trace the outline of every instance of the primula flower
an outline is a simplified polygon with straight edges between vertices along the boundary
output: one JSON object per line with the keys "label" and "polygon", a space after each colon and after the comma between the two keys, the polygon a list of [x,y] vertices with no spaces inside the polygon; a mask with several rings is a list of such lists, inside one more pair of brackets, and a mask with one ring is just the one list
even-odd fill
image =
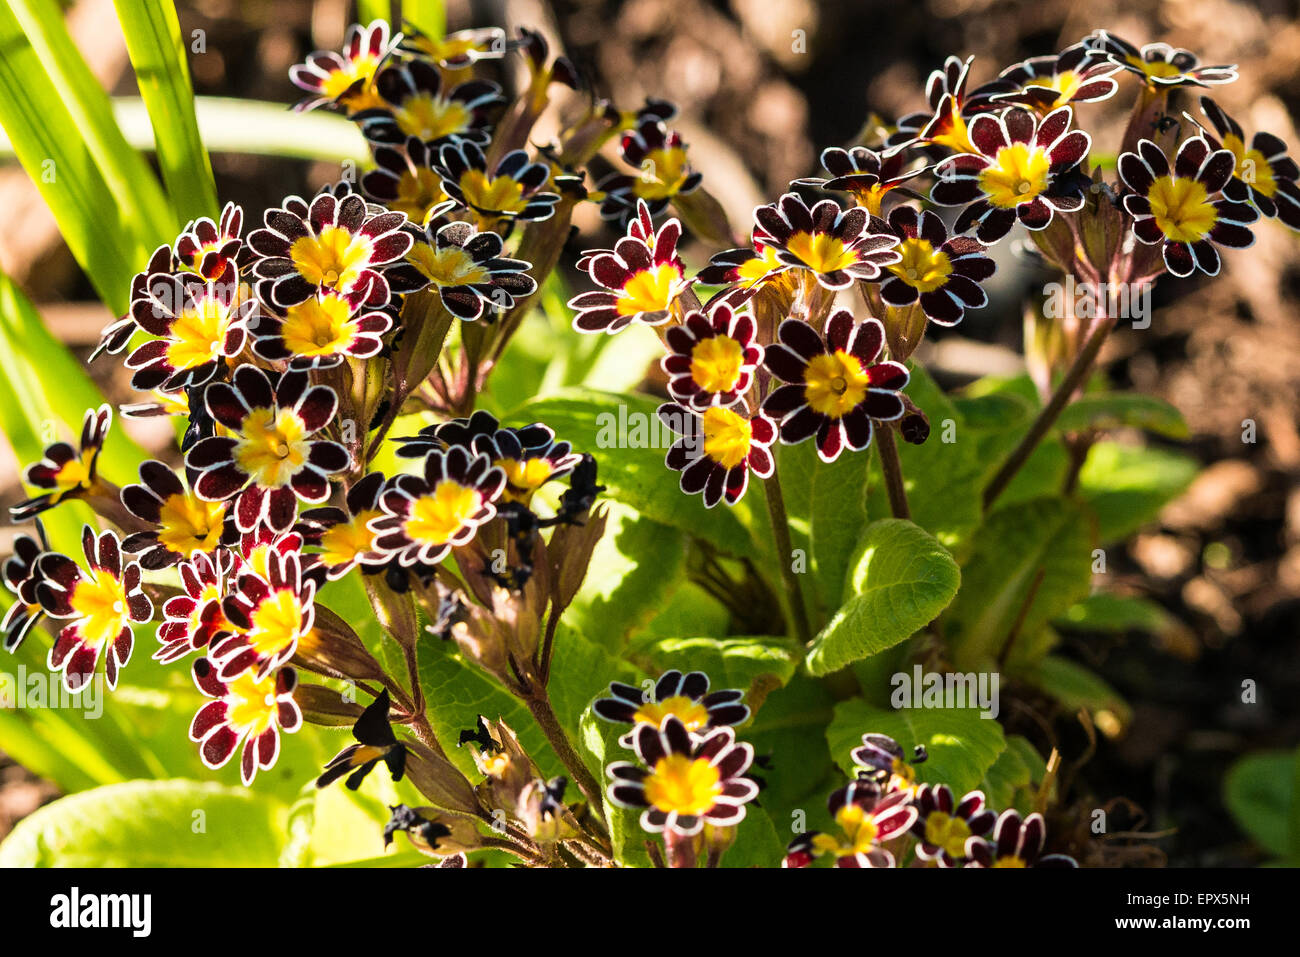
{"label": "primula flower", "polygon": [[1068,104],[1101,101],[1113,96],[1119,86],[1113,75],[1122,68],[1085,42],[1073,44],[1059,54],[1029,58],[1002,71],[998,78],[977,91],[996,105],[1019,104],[1045,114]]}
{"label": "primula flower", "polygon": [[828,808],[840,830],[838,835],[810,831],[789,844],[783,867],[805,867],[816,857],[827,855],[834,857],[836,868],[889,868],[895,866],[894,855],[881,844],[909,831],[916,820],[918,811],[910,802],[909,794],[901,792],[883,794],[878,786],[868,781],[861,780],[852,782],[831,794],[828,800]]}
{"label": "primula flower", "polygon": [[604,194],[600,209],[602,218],[625,223],[634,216],[639,202],[645,201],[652,216],[662,213],[674,197],[693,193],[700,184],[703,175],[690,168],[686,147],[679,133],[668,129],[656,115],[644,115],[636,128],[623,133],[621,148],[623,159],[640,172],[633,174],[612,174],[599,182],[596,188]]}
{"label": "primula flower", "polygon": [[505,473],[494,467],[486,454],[473,455],[463,447],[453,447],[445,452],[433,451],[425,458],[423,475],[402,474],[394,478],[379,499],[384,514],[370,523],[378,549],[397,557],[401,565],[408,567],[417,563],[432,565],[442,560],[452,548],[470,542],[479,526],[488,521],[497,513],[495,504],[505,487]]}
{"label": "primula flower", "polygon": [[404,213],[416,226],[422,226],[432,218],[431,213],[448,199],[441,186],[442,180],[433,167],[437,160],[436,150],[416,137],[407,137],[403,147],[379,145],[373,151],[375,168],[361,175],[359,184],[364,196],[383,204],[393,211]]}
{"label": "primula flower", "polygon": [[742,822],[746,813],[745,804],[757,797],[758,785],[744,774],[753,762],[753,748],[748,743],[737,743],[731,727],[719,727],[699,737],[693,737],[679,718],[669,715],[659,727],[645,723],[635,729],[632,741],[641,766],[628,762],[615,762],[606,769],[612,781],[608,788],[609,799],[617,806],[644,810],[640,817],[641,827],[648,832],[690,836],[700,833],[705,826],[730,827]]}
{"label": "primula flower", "polygon": [[35,624],[46,616],[37,596],[37,586],[41,579],[38,569],[38,559],[49,550],[43,528],[37,521],[37,536],[21,534],[14,538],[13,552],[0,569],[6,586],[17,598],[7,609],[0,624],[0,631],[3,635],[3,650],[14,653]]}
{"label": "primula flower", "polygon": [[530,161],[526,152],[519,150],[508,152],[489,172],[487,159],[480,147],[473,142],[463,140],[443,145],[434,168],[441,178],[443,191],[460,206],[472,209],[486,225],[501,220],[539,221],[550,219],[560,195],[542,190],[550,179],[550,168],[545,164]]}
{"label": "primula flower", "polygon": [[824,149],[819,160],[828,175],[824,177],[812,177],[794,180],[791,185],[803,186],[850,193],[858,205],[867,209],[872,215],[879,216],[884,195],[920,175],[926,167],[912,162],[902,147],[879,152],[860,145],[849,149],[835,147]]}
{"label": "primula flower", "polygon": [[966,860],[968,843],[971,837],[981,837],[993,827],[997,816],[995,812],[986,808],[984,794],[979,791],[968,792],[959,802],[955,801],[952,790],[946,785],[921,784],[915,792],[915,805],[920,814],[912,829],[918,841],[916,850],[918,858],[925,861],[935,861],[940,868],[954,868]]}
{"label": "primula flower", "polygon": [[302,536],[304,544],[317,548],[319,559],[329,580],[340,578],[358,564],[365,568],[386,565],[390,557],[374,548],[375,535],[368,523],[384,514],[378,505],[385,481],[385,475],[373,471],[356,482],[347,491],[344,508],[329,506],[302,511],[297,529]]}
{"label": "primula flower", "polygon": [[[423,458],[433,451],[444,451],[456,445],[472,452],[476,440],[481,437],[492,436],[502,428],[497,418],[485,410],[479,408],[467,418],[458,418],[424,427],[415,436],[394,436],[392,440],[399,444],[396,455],[407,458]],[[520,445],[526,449],[544,446],[554,440],[554,431],[539,422],[519,428],[510,428]]]}
{"label": "primula flower", "polygon": [[255,256],[252,273],[262,281],[258,291],[268,303],[282,309],[305,301],[322,289],[343,293],[370,285],[369,305],[382,306],[389,302],[390,290],[383,274],[387,266],[400,260],[410,249],[413,239],[404,229],[407,216],[367,202],[358,194],[337,195],[324,190],[308,202],[296,196],[286,198],[283,207],[267,210],[264,216],[265,227],[249,233],[248,244]]}
{"label": "primula flower", "polygon": [[501,500],[527,505],[537,490],[547,482],[564,476],[572,472],[582,459],[581,454],[572,451],[572,445],[566,441],[556,441],[553,431],[542,423],[535,423],[523,430],[505,428],[474,438],[471,449],[476,453],[486,454],[494,467],[502,470],[506,479]]}
{"label": "primula flower", "polygon": [[26,484],[48,491],[10,507],[10,518],[16,522],[25,521],[67,500],[81,497],[97,488],[97,462],[111,423],[112,415],[111,408],[105,404],[85,413],[78,449],[62,440],[47,447],[41,460],[27,467],[23,475]]}
{"label": "primula flower", "polygon": [[380,694],[362,713],[352,729],[357,743],[348,745],[328,763],[316,782],[318,788],[324,787],[347,774],[346,787],[356,791],[368,773],[382,760],[387,766],[394,781],[399,781],[403,777],[407,752],[404,744],[396,738],[389,720],[390,702],[389,691],[385,688]]}
{"label": "primula flower", "polygon": [[941,217],[929,210],[919,213],[911,206],[897,206],[891,212],[888,220],[891,231],[900,238],[900,261],[886,267],[889,274],[881,283],[880,294],[885,304],[902,308],[918,302],[927,317],[940,325],[951,326],[961,321],[967,308],[978,308],[987,304],[987,295],[979,284],[992,276],[996,269],[994,261],[985,255],[985,248],[973,238],[962,236],[950,237]]}
{"label": "primula flower", "polygon": [[[593,713],[606,721],[636,725],[647,724],[659,729],[669,717],[677,719],[689,733],[697,736],[707,733],[708,729],[742,724],[749,718],[750,710],[742,701],[745,692],[738,689],[722,689],[710,692],[709,676],[699,671],[684,673],[675,669],[666,672],[656,681],[653,691],[645,692],[639,687],[613,681],[609,687],[610,697],[596,699],[592,705]],[[632,748],[636,727],[619,739],[622,746]]]}
{"label": "primula flower", "polygon": [[177,260],[171,247],[165,244],[156,248],[144,270],[134,274],[131,281],[129,300],[130,305],[126,314],[113,320],[101,330],[99,341],[89,357],[88,362],[92,362],[102,354],[116,355],[126,348],[138,328],[131,309],[137,301],[147,296],[147,284],[150,277],[173,272],[177,269]]}
{"label": "primula flower", "polygon": [[480,79],[471,80],[444,91],[444,83],[436,65],[416,59],[384,66],[375,74],[372,92],[381,105],[351,115],[366,139],[373,144],[401,144],[410,136],[431,145],[455,137],[471,140],[485,146],[489,139],[487,127],[491,112],[506,101],[497,83]]}
{"label": "primula flower", "polygon": [[576,311],[572,326],[580,332],[613,334],[636,322],[656,326],[666,322],[677,299],[693,282],[685,277],[685,266],[677,252],[677,244],[682,233],[679,220],[669,219],[654,234],[648,235],[639,216],[629,227],[629,234],[617,242],[613,250],[600,250],[583,256],[579,264],[603,290],[581,293],[569,301],[568,306]]}
{"label": "primula flower", "polygon": [[295,111],[312,110],[325,105],[341,105],[350,113],[376,104],[371,85],[376,71],[392,50],[393,43],[387,21],[378,19],[367,26],[353,24],[349,26],[341,53],[330,51],[317,51],[310,54],[304,63],[291,66],[289,76],[294,85],[311,94],[295,105]]}
{"label": "primula flower", "polygon": [[138,556],[143,568],[153,570],[164,568],[199,554],[212,554],[222,542],[227,519],[227,504],[223,501],[206,501],[188,488],[174,472],[161,462],[150,460],[139,466],[140,483],[123,487],[120,498],[128,511],[153,527],[131,534],[123,542],[123,549]]}
{"label": "primula flower", "polygon": [[177,566],[183,593],[169,598],[162,605],[163,621],[156,632],[160,646],[152,657],[164,663],[170,663],[207,646],[214,637],[233,628],[224,615],[222,604],[235,560],[233,553],[224,548],[212,554],[199,553]]}
{"label": "primula flower", "polygon": [[294,733],[302,726],[302,712],[293,696],[297,683],[295,669],[283,668],[266,676],[247,671],[228,681],[221,679],[212,663],[207,658],[199,658],[193,666],[194,681],[202,693],[216,700],[204,704],[193,718],[189,732],[190,739],[198,743],[204,766],[215,769],[223,767],[239,749],[241,781],[250,786],[259,768],[267,771],[275,765],[280,749],[279,733]]}
{"label": "primula flower", "polygon": [[737,306],[775,279],[790,271],[792,267],[778,258],[778,250],[773,246],[762,241],[755,236],[752,246],[720,251],[710,258],[708,265],[697,274],[696,281],[705,285],[734,287],[728,293],[718,294],[732,304]]}
{"label": "primula flower", "polygon": [[1160,244],[1165,265],[1173,276],[1187,276],[1198,270],[1216,276],[1221,265],[1216,245],[1242,249],[1253,245],[1254,235],[1247,227],[1259,218],[1259,212],[1249,203],[1226,198],[1222,192],[1229,183],[1237,164],[1234,154],[1228,149],[1213,150],[1203,135],[1183,141],[1171,166],[1165,154],[1151,140],[1140,140],[1137,152],[1122,153],[1117,166],[1124,185],[1131,191],[1123,197],[1124,208],[1133,218],[1132,230],[1137,239],[1146,244]]}
{"label": "primula flower", "polygon": [[775,249],[775,259],[789,266],[809,270],[824,288],[834,290],[846,288],[857,280],[874,281],[880,276],[882,267],[898,261],[898,238],[878,230],[866,209],[856,206],[844,211],[834,200],[823,200],[810,209],[800,196],[787,192],[774,204],[756,207],[753,218],[762,234],[755,237]]}
{"label": "primula flower", "polygon": [[272,378],[255,366],[243,365],[236,369],[231,383],[213,383],[204,391],[207,413],[230,434],[205,438],[196,443],[186,455],[186,468],[198,473],[191,483],[196,494],[206,501],[223,501],[233,498],[236,527],[246,533],[264,522],[274,530],[285,531],[292,525],[298,497],[310,503],[323,502],[329,495],[328,476],[346,469],[351,459],[344,445],[312,437],[333,420],[339,400],[328,386],[312,386],[307,372],[291,371]]}
{"label": "primula flower", "polygon": [[735,313],[729,305],[719,302],[707,315],[699,310],[688,312],[681,325],[668,328],[665,337],[668,353],[660,362],[669,379],[667,388],[670,396],[678,402],[697,410],[713,406],[731,406],[750,389],[755,368],[762,362],[763,348],[756,340],[756,325],[750,313]]}
{"label": "primula flower", "polygon": [[1300,188],[1296,185],[1300,176],[1300,167],[1287,153],[1287,146],[1279,137],[1267,132],[1257,130],[1247,146],[1241,126],[1208,97],[1201,97],[1201,107],[1221,141],[1210,140],[1215,149],[1227,149],[1233,153],[1236,164],[1231,180],[1223,187],[1224,196],[1234,201],[1251,203],[1266,217],[1279,219],[1291,229],[1300,231]]}
{"label": "primula flower", "polygon": [[235,263],[242,247],[241,237],[243,218],[243,209],[229,201],[223,209],[219,223],[214,223],[209,217],[202,217],[188,224],[177,239],[173,248],[176,261],[183,267],[209,281],[219,280],[226,273],[228,265]]}
{"label": "primula flower", "polygon": [[502,312],[513,307],[516,301],[530,296],[536,289],[536,282],[528,273],[531,263],[503,256],[503,240],[497,232],[476,230],[470,223],[457,221],[438,226],[432,220],[421,231],[411,226],[410,233],[415,239],[403,262],[389,272],[395,291],[408,292],[431,286],[435,288],[443,304],[452,315],[466,321],[479,320],[486,310]]}
{"label": "primula flower", "polygon": [[901,116],[883,144],[889,149],[908,145],[921,147],[923,152],[934,153],[933,146],[962,152],[972,151],[968,128],[968,117],[992,107],[987,100],[968,90],[970,68],[974,59],[973,55],[964,61],[956,56],[949,56],[942,67],[931,72],[926,83],[927,110]]}
{"label": "primula flower", "polygon": [[386,311],[367,308],[365,304],[370,297],[369,284],[358,286],[346,293],[323,288],[303,301],[277,312],[269,310],[261,311],[252,329],[254,354],[269,362],[287,362],[290,369],[328,368],[341,364],[346,358],[365,359],[378,355],[383,346],[382,338],[394,325],[393,315]]}
{"label": "primula flower", "polygon": [[889,791],[904,791],[911,794],[916,786],[916,774],[913,765],[924,762],[927,757],[924,747],[918,745],[909,761],[899,743],[887,735],[876,733],[867,733],[862,736],[863,744],[852,751],[850,756],[854,763]]}
{"label": "primula flower", "polygon": [[1051,223],[1054,213],[1075,211],[1083,205],[1082,188],[1086,181],[1077,168],[1089,151],[1091,141],[1087,132],[1069,129],[1073,116],[1071,107],[1056,109],[1040,120],[1028,111],[1015,106],[999,116],[980,114],[970,122],[970,138],[977,152],[956,154],[941,161],[934,170],[938,180],[931,190],[932,201],[945,206],[966,206],[954,227],[959,234],[975,227],[979,242],[989,245],[1005,237],[1017,221],[1030,230],[1042,230]]}
{"label": "primula flower", "polygon": [[109,529],[97,536],[90,526],[83,527],[82,544],[89,571],[85,571],[66,555],[47,552],[37,560],[41,580],[36,586],[36,594],[41,607],[49,617],[68,621],[60,630],[47,658],[50,670],[63,672],[64,687],[73,694],[89,683],[102,656],[105,663],[105,676],[109,689],[116,688],[119,669],[128,663],[135,643],[131,625],[146,622],[153,616],[153,605],[141,588],[141,570],[138,562],[124,562],[118,535]]}
{"label": "primula flower", "polygon": [[1237,80],[1237,65],[1200,66],[1198,57],[1189,51],[1160,42],[1146,44],[1140,48],[1104,30],[1098,30],[1083,42],[1093,51],[1104,56],[1125,70],[1142,78],[1147,85],[1156,89],[1189,85],[1202,86],[1223,84]]}
{"label": "primula flower", "polygon": [[246,569],[237,573],[233,587],[222,601],[222,612],[234,630],[214,637],[209,644],[209,655],[222,680],[229,680],[250,669],[256,670],[259,679],[287,662],[296,651],[299,641],[311,632],[315,619],[316,582],[303,574],[298,554],[270,552],[265,577]]}
{"label": "primula flower", "polygon": [[404,26],[399,46],[403,51],[425,56],[449,70],[460,70],[484,59],[498,59],[504,56],[509,47],[504,29],[497,27],[470,29],[453,32],[440,37],[430,36],[408,25]]}
{"label": "primula flower", "polygon": [[991,842],[978,836],[968,839],[966,855],[970,860],[967,866],[985,868],[1077,868],[1077,862],[1067,855],[1059,854],[1042,855],[1047,831],[1042,814],[1034,813],[1023,819],[1018,811],[1010,809],[1001,814],[994,825]]}
{"label": "primula flower", "polygon": [[863,450],[871,443],[874,421],[891,421],[902,417],[906,408],[899,393],[910,377],[905,366],[894,361],[878,361],[884,346],[884,326],[873,317],[856,324],[849,310],[838,310],[828,318],[824,340],[811,325],[800,320],[785,320],[778,329],[778,342],[766,348],[765,365],[783,383],[767,396],[761,409],[778,423],[782,443],[793,444],[815,437],[819,459],[833,462],[844,449]]}
{"label": "primula flower", "polygon": [[711,406],[697,412],[673,403],[662,404],[656,411],[663,422],[681,436],[668,450],[664,461],[668,468],[681,472],[680,487],[685,494],[702,494],[704,505],[710,509],[723,500],[732,506],[744,496],[751,471],[761,479],[772,475],[775,465],[770,447],[777,437],[776,423],[761,411],[751,415],[746,405],[741,402],[731,407]]}

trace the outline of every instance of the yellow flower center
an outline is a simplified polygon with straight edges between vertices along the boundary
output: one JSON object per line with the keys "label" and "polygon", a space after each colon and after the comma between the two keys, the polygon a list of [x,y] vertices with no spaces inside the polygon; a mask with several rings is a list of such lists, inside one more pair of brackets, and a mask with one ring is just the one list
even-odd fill
{"label": "yellow flower center", "polygon": [[491,279],[487,269],[475,263],[472,257],[461,248],[451,245],[438,249],[427,243],[419,243],[414,246],[407,256],[407,261],[413,265],[437,287],[457,287],[485,283]]}
{"label": "yellow flower center", "polygon": [[538,488],[550,479],[553,469],[550,462],[544,458],[537,457],[522,460],[510,459],[497,460],[494,465],[503,469],[506,475],[507,484],[505,498],[510,501],[526,502]]}
{"label": "yellow flower center", "polygon": [[681,279],[681,271],[675,264],[665,263],[636,273],[628,280],[614,306],[620,316],[629,316],[644,312],[656,312],[668,309],[674,297],[674,289]]}
{"label": "yellow flower center", "polygon": [[228,706],[227,721],[238,734],[248,733],[253,736],[259,735],[278,723],[278,704],[276,696],[276,677],[273,672],[258,680],[256,669],[249,669],[229,683],[226,690],[226,697]]}
{"label": "yellow flower center", "polygon": [[70,600],[71,605],[78,615],[77,632],[87,645],[97,648],[115,639],[129,623],[129,612],[127,608],[125,590],[121,583],[111,572],[92,568],[88,578],[82,578],[74,587]]}
{"label": "yellow flower center", "polygon": [[259,604],[251,616],[251,626],[247,634],[250,645],[261,656],[269,657],[281,651],[296,641],[303,633],[303,608],[298,596],[285,588],[272,593]]}
{"label": "yellow flower center", "polygon": [[672,716],[677,717],[688,731],[697,731],[706,727],[709,719],[708,711],[702,704],[688,697],[679,695],[670,697],[662,701],[651,701],[643,703],[633,716],[634,722],[643,722],[659,727],[665,718]]}
{"label": "yellow flower center", "polygon": [[470,125],[471,115],[463,103],[426,92],[422,92],[405,100],[393,113],[399,127],[407,136],[415,136],[426,141],[437,140],[449,135],[466,132]]}
{"label": "yellow flower center", "polygon": [[1046,109],[1050,110],[1068,104],[1073,96],[1077,93],[1083,82],[1082,77],[1074,71],[1068,70],[1050,77],[1040,77],[1032,79],[1028,85],[1039,87],[1044,87],[1054,90],[1059,94],[1057,99]]}
{"label": "yellow flower center", "polygon": [[1147,61],[1138,56],[1126,56],[1126,62],[1140,70],[1149,78],[1167,78],[1177,76],[1183,71],[1169,62],[1160,60],[1154,61]]}
{"label": "yellow flower center", "polygon": [[320,542],[322,561],[329,566],[338,566],[354,560],[360,555],[371,550],[373,544],[374,534],[368,527],[368,523],[382,514],[379,510],[364,510],[346,522],[340,523],[329,528],[322,533]]}
{"label": "yellow flower center", "polygon": [[1040,147],[1017,142],[998,149],[991,164],[979,174],[979,186],[993,205],[1000,208],[1012,208],[1031,201],[1047,189],[1050,166],[1050,161],[1047,152]]}
{"label": "yellow flower center", "polygon": [[310,283],[343,292],[350,290],[369,263],[372,249],[370,241],[339,226],[325,226],[319,236],[305,236],[298,239],[291,245],[289,255],[297,272]]}
{"label": "yellow flower center", "polygon": [[992,865],[993,868],[1026,868],[1028,865],[1023,859],[1012,856],[1004,856],[997,859]]}
{"label": "yellow flower center", "polygon": [[461,176],[459,184],[467,204],[477,209],[506,213],[519,213],[526,207],[527,201],[523,195],[523,188],[517,181],[508,176],[489,177],[482,171],[475,169],[469,169]]}
{"label": "yellow flower center", "polygon": [[824,233],[812,233],[800,231],[793,234],[787,243],[787,249],[815,273],[824,274],[848,267],[859,261],[858,253],[846,249],[842,241],[831,235]]}
{"label": "yellow flower center", "polygon": [[660,759],[644,783],[645,795],[648,802],[663,812],[674,812],[686,816],[698,816],[711,809],[722,790],[720,772],[705,759],[694,759],[685,755],[674,753]]}
{"label": "yellow flower center", "polygon": [[332,98],[338,98],[360,79],[368,79],[373,75],[378,64],[378,60],[367,53],[360,56],[355,60],[347,61],[344,67],[330,72],[323,83],[322,92]]}
{"label": "yellow flower center", "polygon": [[848,841],[839,848],[839,854],[844,855],[868,852],[875,841],[878,831],[876,824],[860,805],[847,803],[836,813],[836,821],[843,831]]}
{"label": "yellow flower center", "polygon": [[[223,596],[221,588],[214,583],[203,587],[198,598],[195,603],[195,607],[188,620],[188,629],[191,635],[197,634],[204,624],[202,617],[203,611],[209,603],[215,601],[220,602]],[[218,611],[214,624],[219,626],[228,622],[224,614]]]}
{"label": "yellow flower center", "polygon": [[441,545],[447,543],[482,508],[482,496],[477,490],[450,480],[443,480],[436,485],[432,493],[416,500],[403,526],[409,540],[419,544]]}
{"label": "yellow flower center", "polygon": [[213,296],[205,296],[195,304],[186,306],[171,325],[170,336],[174,341],[167,344],[166,359],[173,368],[179,370],[192,368],[218,359],[230,325],[231,310]]}
{"label": "yellow flower center", "polygon": [[732,390],[739,380],[743,358],[743,350],[740,343],[729,336],[716,336],[700,340],[693,348],[690,369],[693,381],[705,392],[726,392]]}
{"label": "yellow flower center", "polygon": [[210,552],[215,549],[220,540],[226,509],[225,502],[204,502],[190,491],[184,491],[167,497],[160,508],[158,542],[169,550],[188,558],[198,552]]}
{"label": "yellow flower center", "polygon": [[930,813],[925,822],[925,841],[944,850],[953,858],[960,859],[964,857],[966,841],[971,835],[970,828],[963,819],[937,810]]}
{"label": "yellow flower center", "polygon": [[933,143],[946,146],[959,152],[974,153],[978,152],[970,138],[968,125],[958,109],[952,108],[950,104],[947,122],[929,139]]}
{"label": "yellow flower center", "polygon": [[1249,185],[1257,192],[1266,197],[1272,197],[1276,191],[1276,181],[1271,167],[1266,158],[1259,150],[1247,148],[1241,139],[1230,132],[1223,140],[1223,145],[1233,153],[1236,160],[1235,177]]}
{"label": "yellow flower center", "polygon": [[288,484],[305,463],[309,449],[306,432],[301,419],[290,409],[255,408],[244,420],[236,440],[234,455],[236,463],[243,472],[251,477],[255,485],[265,488],[279,488]]}
{"label": "yellow flower center", "polygon": [[336,354],[352,343],[355,327],[352,311],[347,301],[334,293],[309,298],[300,304],[288,308],[281,328],[281,338],[286,349],[296,356],[327,356]]}
{"label": "yellow flower center", "polygon": [[62,493],[89,486],[91,479],[90,461],[93,457],[93,452],[69,460],[54,474],[53,479],[57,491]]}
{"label": "yellow flower center", "polygon": [[725,468],[733,468],[743,463],[751,450],[752,426],[748,420],[733,410],[717,407],[710,407],[701,415],[704,454]]}
{"label": "yellow flower center", "polygon": [[389,205],[391,209],[405,213],[414,222],[423,225],[431,208],[446,198],[441,188],[441,179],[430,169],[422,168],[413,173],[409,170],[403,173],[398,182],[396,200]]}
{"label": "yellow flower center", "polygon": [[680,148],[650,150],[642,162],[640,172],[636,177],[634,192],[640,198],[649,200],[670,198],[676,194],[689,174],[686,151]]}
{"label": "yellow flower center", "polygon": [[866,396],[869,380],[869,375],[857,358],[842,350],[816,356],[808,362],[805,371],[805,397],[814,411],[835,419],[840,418],[860,404]]}
{"label": "yellow flower center", "polygon": [[766,279],[769,275],[783,268],[784,264],[776,258],[776,248],[769,246],[765,246],[758,253],[757,257],[744,262],[737,269],[738,279],[742,287],[747,289]]}
{"label": "yellow flower center", "polygon": [[932,292],[942,287],[953,270],[948,255],[941,250],[936,250],[929,241],[919,238],[910,238],[904,240],[900,248],[902,259],[897,263],[886,267],[895,275],[911,286],[922,292]]}
{"label": "yellow flower center", "polygon": [[1154,182],[1147,196],[1156,223],[1168,239],[1177,242],[1193,243],[1204,238],[1216,222],[1217,213],[1204,186],[1196,180],[1165,175]]}

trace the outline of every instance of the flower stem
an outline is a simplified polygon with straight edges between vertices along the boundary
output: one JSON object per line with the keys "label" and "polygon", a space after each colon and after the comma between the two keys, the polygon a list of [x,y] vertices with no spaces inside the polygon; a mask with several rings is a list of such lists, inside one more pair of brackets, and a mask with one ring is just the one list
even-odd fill
{"label": "flower stem", "polygon": [[1083,385],[1089,375],[1106,337],[1116,323],[1115,315],[1098,318],[1086,341],[1063,378],[1025,435],[985,489],[983,497],[984,511],[989,510],[1055,423],[1079,387]]}
{"label": "flower stem", "polygon": [[524,699],[535,719],[566,769],[570,772],[579,788],[590,804],[596,820],[602,823],[604,819],[604,805],[601,787],[571,743],[551,705],[545,687],[536,687]]}
{"label": "flower stem", "polygon": [[793,551],[788,521],[777,471],[774,464],[772,475],[763,481],[768,509],[774,536],[778,560],[788,598],[788,609],[794,634],[803,645],[809,644],[811,638],[802,589],[792,564]]}
{"label": "flower stem", "polygon": [[892,515],[897,518],[910,520],[911,516],[905,489],[900,460],[892,427],[887,424],[876,430],[876,442],[891,508]]}

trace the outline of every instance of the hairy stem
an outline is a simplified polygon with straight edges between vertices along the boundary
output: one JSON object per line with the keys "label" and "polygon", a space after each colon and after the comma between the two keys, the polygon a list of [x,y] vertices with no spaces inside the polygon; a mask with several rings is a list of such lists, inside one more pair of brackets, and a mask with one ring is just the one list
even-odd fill
{"label": "hairy stem", "polygon": [[573,746],[554,711],[544,687],[535,687],[524,699],[530,711],[560,759],[591,806],[596,819],[603,828],[604,811],[603,794],[600,785]]}
{"label": "hairy stem", "polygon": [[763,481],[768,509],[774,536],[778,560],[787,594],[791,629],[801,644],[808,644],[811,638],[802,589],[792,565],[793,551],[788,521],[777,471],[774,464],[772,475]]}
{"label": "hairy stem", "polygon": [[886,425],[876,430],[876,440],[892,514],[895,518],[906,519],[911,518],[896,442],[892,426]]}

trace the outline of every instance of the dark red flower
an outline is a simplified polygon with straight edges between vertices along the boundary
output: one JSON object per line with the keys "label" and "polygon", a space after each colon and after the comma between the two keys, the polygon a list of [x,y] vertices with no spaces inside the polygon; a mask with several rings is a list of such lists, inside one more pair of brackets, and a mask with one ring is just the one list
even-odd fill
{"label": "dark red flower", "polygon": [[296,671],[287,667],[266,675],[260,675],[247,671],[227,681],[220,678],[211,662],[205,658],[199,658],[192,667],[195,683],[202,693],[217,700],[206,703],[195,715],[189,731],[190,739],[198,743],[202,760],[207,767],[216,769],[224,766],[237,751],[241,751],[240,762],[241,781],[246,785],[251,785],[259,768],[265,770],[274,766],[280,750],[279,733],[294,733],[302,726],[302,713],[293,695],[297,684]]}

